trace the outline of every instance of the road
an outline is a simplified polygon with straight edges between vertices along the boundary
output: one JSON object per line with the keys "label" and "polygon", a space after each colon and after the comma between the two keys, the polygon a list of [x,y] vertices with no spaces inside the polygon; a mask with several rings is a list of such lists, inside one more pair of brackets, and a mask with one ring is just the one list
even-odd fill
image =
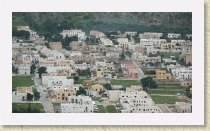
{"label": "road", "polygon": [[142,70],[138,65],[135,60],[133,60],[130,56],[129,58],[126,54],[125,57],[126,55],[126,60],[128,60],[132,61],[133,64],[135,68],[136,68],[140,75],[139,74],[139,79],[145,78],[144,72]]}
{"label": "road", "polygon": [[39,77],[37,73],[36,73],[34,77],[34,84],[38,86],[36,86],[38,92],[40,92],[40,99],[39,100],[42,104],[44,108],[46,113],[54,113],[53,105],[52,104],[50,100],[50,98],[46,98],[46,92],[42,91],[44,90],[43,86],[42,88],[41,79],[39,79]]}

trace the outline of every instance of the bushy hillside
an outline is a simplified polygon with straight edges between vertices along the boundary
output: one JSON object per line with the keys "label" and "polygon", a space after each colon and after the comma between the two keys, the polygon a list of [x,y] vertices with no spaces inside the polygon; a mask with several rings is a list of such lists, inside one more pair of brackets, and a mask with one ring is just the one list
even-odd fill
{"label": "bushy hillside", "polygon": [[94,29],[105,32],[110,31],[134,31],[143,32],[147,31],[164,32],[179,32],[183,34],[191,33],[192,27],[191,29],[192,21],[192,14],[190,13],[147,13],[139,12],[141,13],[133,12],[129,12],[131,13],[125,12],[120,13],[118,12],[115,13],[111,12],[105,12],[101,13],[97,12],[93,13],[43,13],[45,12],[37,13],[22,13],[15,12],[17,13],[13,13],[13,27],[16,27],[18,25],[28,25],[41,34],[45,35],[46,37],[50,37],[55,34],[58,34],[61,30],[74,28],[81,29],[87,32]]}

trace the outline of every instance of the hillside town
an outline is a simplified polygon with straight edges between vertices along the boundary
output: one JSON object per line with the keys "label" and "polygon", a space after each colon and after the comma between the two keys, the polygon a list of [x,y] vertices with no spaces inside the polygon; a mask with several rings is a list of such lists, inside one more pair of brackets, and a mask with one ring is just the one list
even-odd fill
{"label": "hillside town", "polygon": [[[93,30],[88,32],[78,29],[64,29],[60,33],[61,39],[55,40],[46,40],[41,33],[26,25],[27,26],[17,26],[17,32],[29,32],[28,38],[20,36],[12,36],[12,109],[13,113],[106,113],[192,113],[192,34],[187,34],[184,35],[179,33],[145,32],[130,31],[104,32]],[[62,41],[70,42],[64,45]]]}

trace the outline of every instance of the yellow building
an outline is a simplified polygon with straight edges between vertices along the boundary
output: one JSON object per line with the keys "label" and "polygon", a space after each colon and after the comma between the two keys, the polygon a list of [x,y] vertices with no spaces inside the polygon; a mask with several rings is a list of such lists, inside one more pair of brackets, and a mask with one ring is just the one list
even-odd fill
{"label": "yellow building", "polygon": [[72,88],[58,88],[60,89],[55,89],[53,93],[52,100],[53,98],[53,102],[66,102],[67,101],[67,97],[70,96],[76,96],[76,90]]}
{"label": "yellow building", "polygon": [[119,43],[119,47],[124,48],[128,48],[129,47],[129,43]]}
{"label": "yellow building", "polygon": [[107,74],[107,67],[105,66],[103,67],[101,67],[96,70],[96,77],[98,78],[105,77]]}
{"label": "yellow building", "polygon": [[96,85],[92,85],[89,89],[90,90],[98,92],[103,91],[105,91],[107,89],[105,88],[101,85],[99,84],[94,84]]}
{"label": "yellow building", "polygon": [[161,44],[161,49],[163,49],[174,50],[175,48],[175,44],[173,43],[163,43],[165,44]]}
{"label": "yellow building", "polygon": [[162,70],[156,70],[156,76],[155,74],[156,79],[173,79],[174,78],[170,73],[166,73],[166,71]]}
{"label": "yellow building", "polygon": [[33,93],[33,91],[32,87],[17,87],[17,91],[15,92],[20,93]]}

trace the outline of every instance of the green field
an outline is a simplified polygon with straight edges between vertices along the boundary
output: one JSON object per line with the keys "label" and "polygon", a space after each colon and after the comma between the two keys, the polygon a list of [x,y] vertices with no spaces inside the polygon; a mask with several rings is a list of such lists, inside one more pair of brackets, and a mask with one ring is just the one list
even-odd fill
{"label": "green field", "polygon": [[44,113],[44,108],[42,104],[40,103],[30,103],[30,105],[29,107],[29,103],[12,103],[12,112],[15,113]]}
{"label": "green field", "polygon": [[106,110],[107,108],[108,113],[118,113],[116,109],[113,105],[109,105],[111,106],[106,106]]}
{"label": "green field", "polygon": [[148,92],[150,94],[164,94],[173,95],[177,95],[177,93],[183,94],[186,93],[182,90],[159,90],[153,89],[149,89]]}
{"label": "green field", "polygon": [[79,80],[75,81],[75,84],[84,84],[84,81],[89,79],[77,79]]}
{"label": "green field", "polygon": [[98,107],[99,111],[99,113],[107,113],[108,112],[106,108],[107,107],[105,107],[101,105],[96,106]]}
{"label": "green field", "polygon": [[16,87],[22,87],[27,86],[25,87],[30,86],[32,86],[34,83],[30,76],[13,76],[12,79],[12,89],[13,91],[16,90]]}
{"label": "green field", "polygon": [[98,107],[99,111],[99,113],[118,113],[116,109],[113,105],[107,106],[105,107],[101,105],[96,106]]}
{"label": "green field", "polygon": [[166,89],[179,90],[184,90],[186,88],[181,86],[182,85],[176,84],[178,85],[158,85],[157,89]]}
{"label": "green field", "polygon": [[169,57],[174,56],[176,58],[180,57],[179,56],[179,53],[175,52],[159,52],[160,55],[164,58],[171,58]]}
{"label": "green field", "polygon": [[122,85],[124,88],[129,87],[132,85],[141,85],[140,80],[112,80],[111,83],[113,85]]}
{"label": "green field", "polygon": [[175,104],[175,102],[184,102],[184,100],[181,100],[179,99],[175,96],[159,96],[153,95],[155,96],[151,95],[152,98],[156,105],[157,104],[166,104],[164,103],[171,104]]}

